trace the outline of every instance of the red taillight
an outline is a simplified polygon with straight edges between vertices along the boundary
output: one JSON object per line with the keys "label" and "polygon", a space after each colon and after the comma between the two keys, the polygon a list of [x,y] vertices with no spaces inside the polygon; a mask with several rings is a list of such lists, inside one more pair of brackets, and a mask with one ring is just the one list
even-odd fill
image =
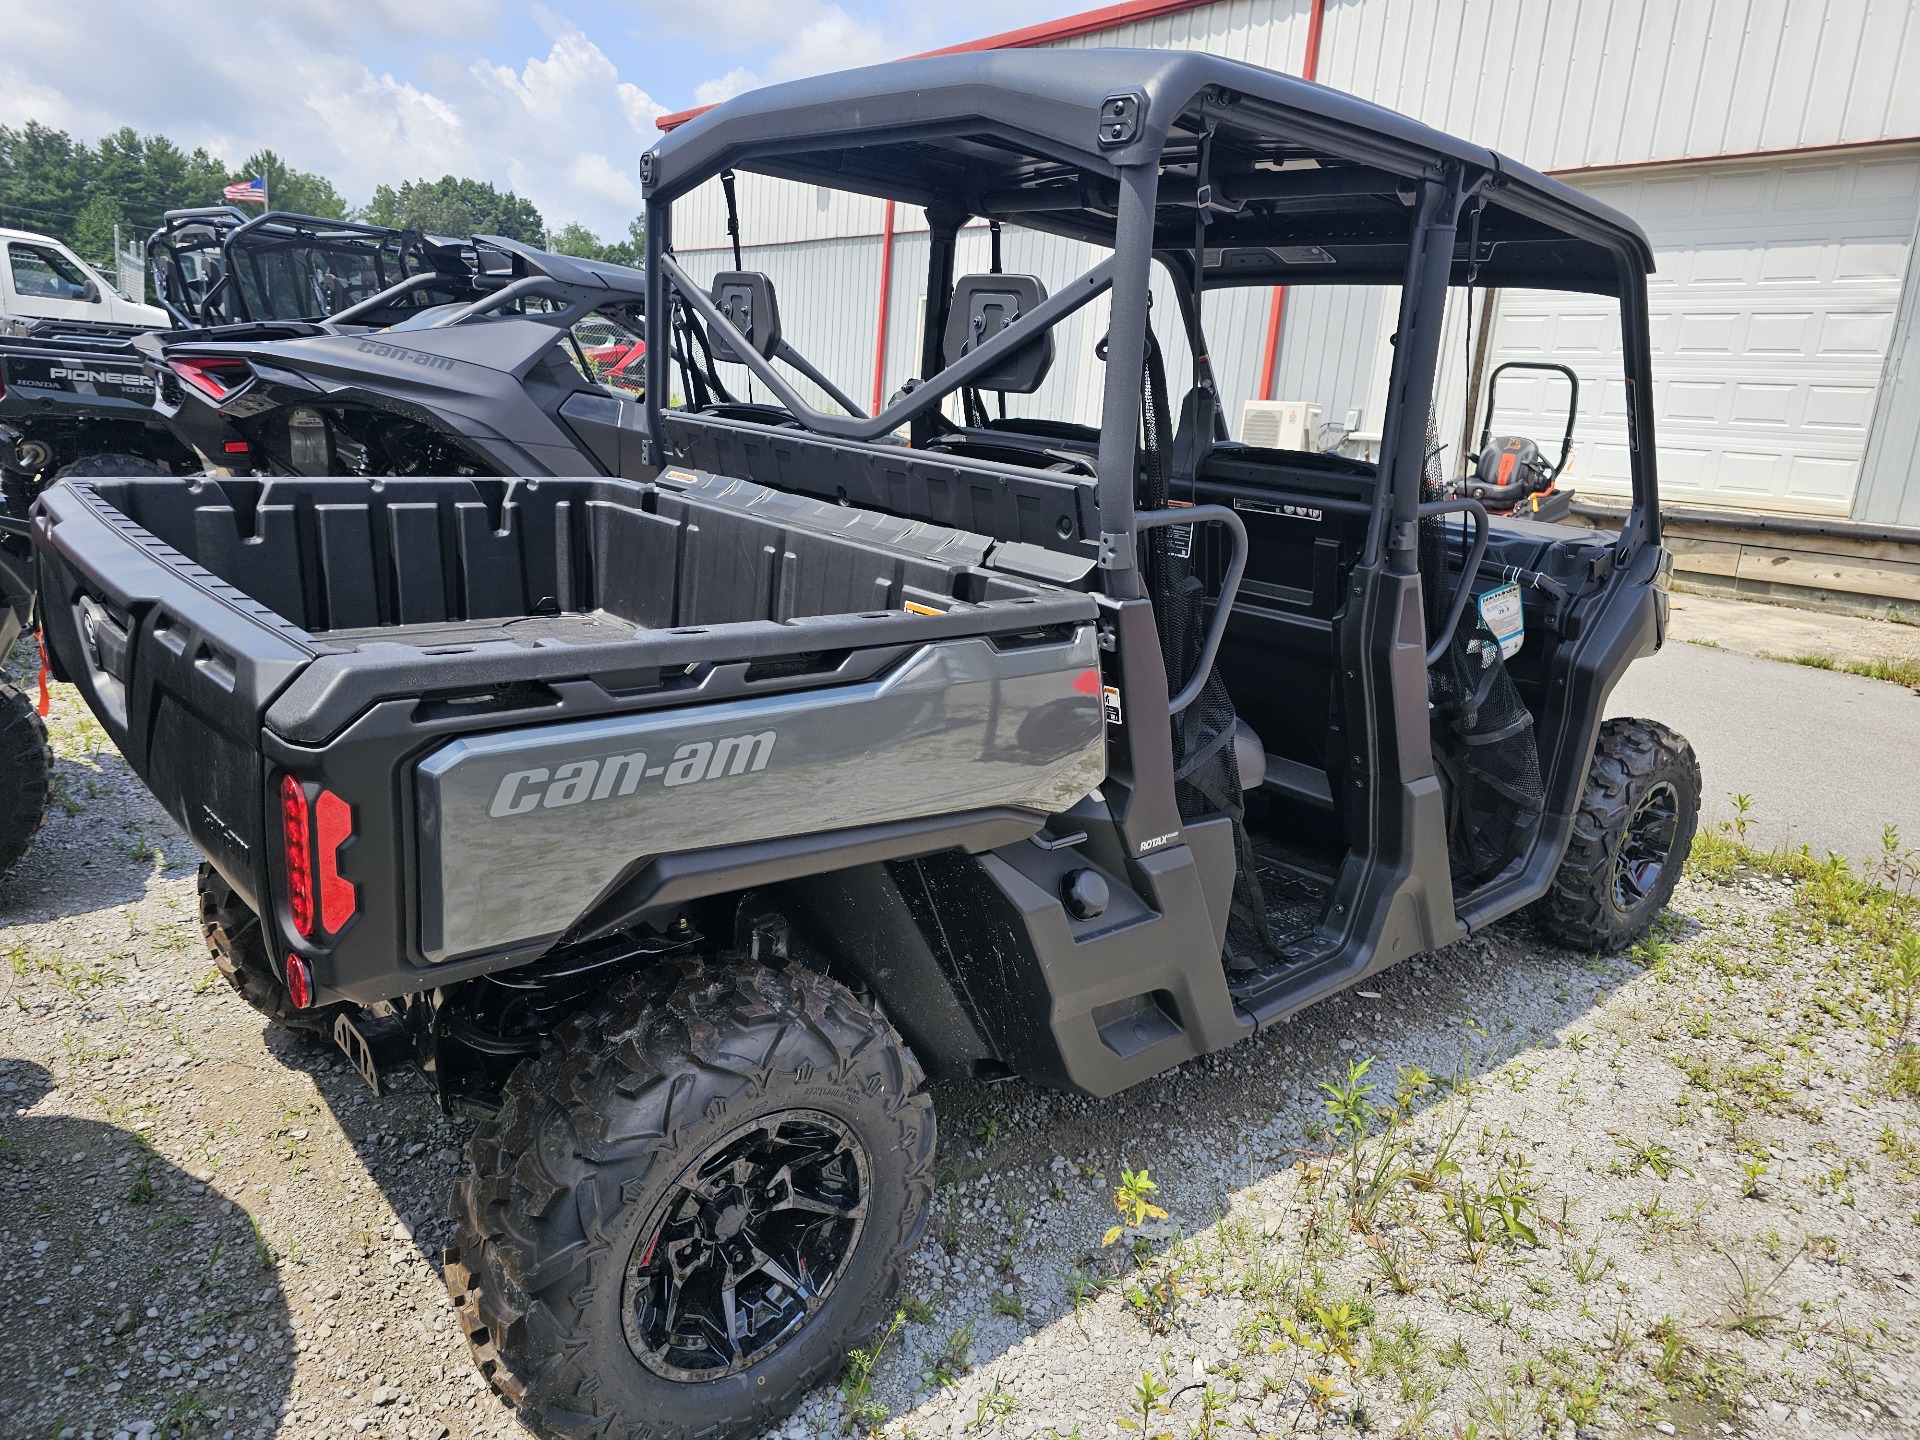
{"label": "red taillight", "polygon": [[252,371],[245,361],[234,359],[171,359],[168,364],[174,373],[193,388],[217,403],[222,402],[244,387],[252,377]]}
{"label": "red taillight", "polygon": [[329,934],[338,933],[355,913],[357,906],[356,886],[339,873],[337,851],[352,834],[352,811],[347,802],[333,792],[323,789],[317,799],[321,924]]}
{"label": "red taillight", "polygon": [[223,446],[224,452],[228,454],[245,454],[250,452],[250,443],[245,441],[226,441]]}
{"label": "red taillight", "polygon": [[1089,668],[1074,678],[1073,687],[1078,693],[1089,696],[1098,696],[1101,691],[1101,676],[1098,669]]}
{"label": "red taillight", "polygon": [[312,1001],[312,988],[309,968],[304,960],[296,954],[289,953],[286,960],[286,986],[290,1000],[297,1009],[306,1009]]}
{"label": "red taillight", "polygon": [[283,775],[280,786],[283,833],[286,862],[288,903],[294,927],[303,938],[314,934],[314,898],[312,864],[313,841],[310,808],[304,786],[291,775]]}

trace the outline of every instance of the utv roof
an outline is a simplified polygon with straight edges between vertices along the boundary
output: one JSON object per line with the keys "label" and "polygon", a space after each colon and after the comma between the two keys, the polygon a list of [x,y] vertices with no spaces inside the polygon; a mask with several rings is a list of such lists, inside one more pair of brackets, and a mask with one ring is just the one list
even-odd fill
{"label": "utv roof", "polygon": [[[1216,223],[1209,226],[1207,263],[1211,283],[1397,281],[1405,255],[1411,189],[1420,176],[1449,161],[1494,177],[1482,223],[1479,282],[1614,291],[1619,255],[1653,268],[1645,233],[1626,215],[1506,157],[1340,91],[1222,57],[1174,50],[1097,49],[990,51],[893,62],[757,89],[708,111],[664,136],[646,161],[649,199],[670,200],[728,167],[975,215],[998,217],[1100,243],[1112,243],[1114,184],[1119,169],[1161,158],[1161,244],[1173,250],[1192,246],[1193,169],[1204,123],[1218,125],[1210,165]],[[1102,113],[1109,100],[1135,96],[1136,115],[1116,134]],[[1466,224],[1458,266],[1464,279]]]}

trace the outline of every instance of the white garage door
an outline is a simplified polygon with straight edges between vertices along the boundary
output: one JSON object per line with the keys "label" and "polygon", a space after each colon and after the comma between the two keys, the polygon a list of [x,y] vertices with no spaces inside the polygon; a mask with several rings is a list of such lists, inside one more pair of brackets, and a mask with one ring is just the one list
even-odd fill
{"label": "white garage door", "polygon": [[[1920,201],[1920,154],[1908,148],[1861,157],[1827,156],[1678,166],[1578,179],[1579,186],[1637,219],[1657,253],[1650,294],[1660,486],[1665,501],[1846,516],[1855,492]],[[1614,304],[1526,290],[1501,294],[1490,361],[1554,358],[1582,375],[1582,401],[1573,479],[1589,492],[1625,493],[1628,479],[1618,326]],[[1567,395],[1564,380],[1501,378],[1494,430],[1556,440]]]}

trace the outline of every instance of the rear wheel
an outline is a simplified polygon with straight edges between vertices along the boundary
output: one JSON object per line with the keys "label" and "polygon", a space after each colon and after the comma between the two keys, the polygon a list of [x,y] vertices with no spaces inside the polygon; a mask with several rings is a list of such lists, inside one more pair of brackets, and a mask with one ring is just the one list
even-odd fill
{"label": "rear wheel", "polygon": [[883,1321],[924,1222],[933,1182],[934,1122],[919,1066],[887,1021],[839,985],[811,972],[733,964],[635,980],[604,1009],[565,1022],[548,1048],[509,1080],[500,1112],[472,1140],[472,1171],[453,1195],[456,1242],[446,1268],[454,1299],[483,1374],[545,1432],[561,1436],[718,1437],[756,1433],[788,1411]]}
{"label": "rear wheel", "polygon": [[45,724],[26,695],[10,684],[0,681],[0,877],[4,877],[26,855],[47,817],[52,791],[53,759]]}
{"label": "rear wheel", "polygon": [[1610,719],[1603,723],[1569,846],[1547,896],[1535,907],[1539,920],[1552,936],[1573,948],[1604,952],[1622,949],[1643,937],[1669,901],[1688,854],[1697,824],[1702,785],[1698,762],[1687,740],[1667,727],[1646,719]]}
{"label": "rear wheel", "polygon": [[210,955],[217,969],[239,996],[276,1026],[324,1037],[330,1036],[337,1007],[297,1008],[275,970],[259,918],[211,864],[202,863],[198,873],[201,930]]}

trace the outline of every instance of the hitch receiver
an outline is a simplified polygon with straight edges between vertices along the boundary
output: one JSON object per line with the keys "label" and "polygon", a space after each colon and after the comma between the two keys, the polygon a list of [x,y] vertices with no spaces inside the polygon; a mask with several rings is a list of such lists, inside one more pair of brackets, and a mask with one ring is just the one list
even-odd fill
{"label": "hitch receiver", "polygon": [[363,1011],[356,1014],[350,1012],[337,1015],[332,1036],[376,1096],[382,1093],[380,1078],[382,1071],[404,1061],[412,1051],[401,1019],[393,1016],[374,1016]]}

